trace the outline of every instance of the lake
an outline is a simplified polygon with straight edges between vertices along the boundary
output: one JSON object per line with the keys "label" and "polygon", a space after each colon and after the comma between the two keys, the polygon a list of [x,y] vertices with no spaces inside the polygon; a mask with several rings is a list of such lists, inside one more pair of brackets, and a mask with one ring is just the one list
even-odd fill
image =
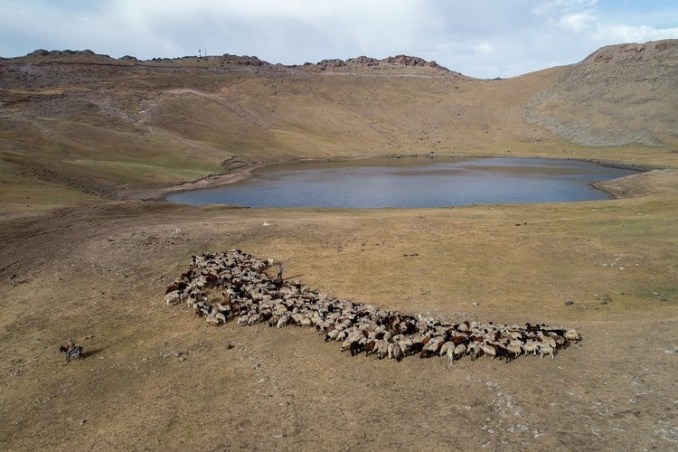
{"label": "lake", "polygon": [[634,174],[635,171],[604,166],[590,162],[573,160],[530,158],[388,158],[319,163],[315,162],[274,165],[255,171],[250,179],[222,187],[175,193],[167,197],[167,201],[192,205],[219,204],[253,207],[320,207],[343,208],[418,208],[490,204],[562,202],[611,199],[610,195],[590,185],[595,182]]}

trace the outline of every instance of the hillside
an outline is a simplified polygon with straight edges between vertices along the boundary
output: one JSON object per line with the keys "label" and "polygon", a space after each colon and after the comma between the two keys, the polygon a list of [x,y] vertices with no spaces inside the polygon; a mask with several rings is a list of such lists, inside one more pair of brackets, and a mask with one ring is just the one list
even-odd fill
{"label": "hillside", "polygon": [[[356,157],[398,154],[489,154],[595,158],[660,166],[678,166],[676,123],[678,40],[603,48],[578,64],[545,70],[506,80],[477,80],[415,57],[399,56],[380,60],[364,57],[293,66],[273,65],[253,57],[225,55],[220,57],[140,60],[130,56],[117,59],[87,51],[36,51],[24,57],[0,60],[0,178],[4,183],[0,193],[5,205],[23,206],[21,186],[36,204],[65,205],[93,197],[117,198],[134,189],[160,187],[200,178],[238,165],[303,158]],[[49,199],[45,199],[45,187],[49,187]]]}
{"label": "hillside", "polygon": [[533,98],[528,105],[528,117],[535,124],[546,126],[560,137],[585,146],[611,146],[636,145],[659,146],[675,143],[678,136],[678,117],[675,112],[678,89],[678,40],[664,40],[641,45],[635,44],[605,47],[593,53],[580,63],[572,66],[565,71],[553,86]]}

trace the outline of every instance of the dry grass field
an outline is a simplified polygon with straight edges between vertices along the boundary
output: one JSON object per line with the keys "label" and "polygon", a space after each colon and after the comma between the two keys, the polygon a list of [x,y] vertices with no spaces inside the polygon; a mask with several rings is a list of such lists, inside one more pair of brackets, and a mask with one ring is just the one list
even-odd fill
{"label": "dry grass field", "polygon": [[[678,161],[674,110],[662,109],[673,82],[657,76],[656,90],[666,123],[655,128],[637,118],[626,128],[645,127],[626,142],[594,147],[585,140],[569,106],[544,119],[560,81],[570,89],[584,65],[552,69],[509,80],[479,81],[429,68],[358,69],[331,74],[317,66],[222,72],[217,59],[203,62],[210,71],[198,71],[193,61],[147,62],[145,66],[102,56],[28,57],[26,61],[0,60],[0,450],[674,450],[678,448]],[[663,169],[608,182],[604,188],[619,197],[608,201],[404,210],[236,209],[222,206],[189,207],[127,198],[222,171],[222,162],[236,156],[248,165],[300,159],[402,154],[524,155],[597,159]],[[285,262],[285,275],[332,296],[445,319],[574,327],[584,338],[552,359],[523,357],[511,362],[407,358],[398,362],[342,353],[310,328],[209,327],[186,306],[166,307],[164,289],[188,267],[192,254],[238,248],[259,257]],[[86,359],[67,364],[57,347],[70,337],[83,346]],[[601,115],[619,128],[620,116],[603,115],[608,105],[588,115],[593,122]],[[650,69],[668,66],[675,59],[647,63]],[[608,139],[592,128],[585,139]]]}

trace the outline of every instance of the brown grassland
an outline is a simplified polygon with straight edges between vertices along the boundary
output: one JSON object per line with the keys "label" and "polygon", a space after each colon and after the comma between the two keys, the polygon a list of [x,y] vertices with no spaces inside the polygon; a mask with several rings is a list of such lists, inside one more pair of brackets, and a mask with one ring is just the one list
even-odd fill
{"label": "brown grassland", "polygon": [[[577,64],[504,80],[477,80],[431,67],[350,67],[246,65],[235,57],[138,62],[84,53],[35,55],[0,62],[0,400],[0,450],[675,450],[678,446],[678,167],[677,90],[678,42],[604,48]],[[166,187],[221,173],[233,178],[251,166],[296,160],[432,153],[436,155],[497,155],[582,158],[639,166],[653,171],[601,184],[618,198],[608,201],[429,209],[243,209],[220,206],[188,207],[154,200]],[[517,324],[542,322],[576,328],[584,340],[550,359],[523,357],[508,364],[486,358],[448,363],[447,359],[409,357],[401,362],[346,355],[311,329],[205,325],[185,305],[169,308],[163,302],[164,289],[187,268],[192,254],[234,248],[285,262],[285,275],[330,295],[412,313],[427,312],[443,319]],[[66,364],[57,347],[71,336],[84,347],[86,359]]]}

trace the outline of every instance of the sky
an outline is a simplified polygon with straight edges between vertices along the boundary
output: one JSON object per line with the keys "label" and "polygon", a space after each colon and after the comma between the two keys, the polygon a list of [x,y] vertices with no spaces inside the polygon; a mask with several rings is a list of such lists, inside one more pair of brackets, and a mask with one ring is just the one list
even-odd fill
{"label": "sky", "polygon": [[604,45],[678,38],[678,1],[672,0],[349,0],[0,0],[0,57],[22,56],[37,49],[56,50],[88,50],[118,58],[129,54],[140,59],[169,58],[202,54],[215,55],[230,54],[256,56],[271,63],[300,64],[334,58],[346,59],[364,55],[380,59],[401,54],[417,56],[470,76],[481,78],[511,77],[551,67],[575,63]]}

